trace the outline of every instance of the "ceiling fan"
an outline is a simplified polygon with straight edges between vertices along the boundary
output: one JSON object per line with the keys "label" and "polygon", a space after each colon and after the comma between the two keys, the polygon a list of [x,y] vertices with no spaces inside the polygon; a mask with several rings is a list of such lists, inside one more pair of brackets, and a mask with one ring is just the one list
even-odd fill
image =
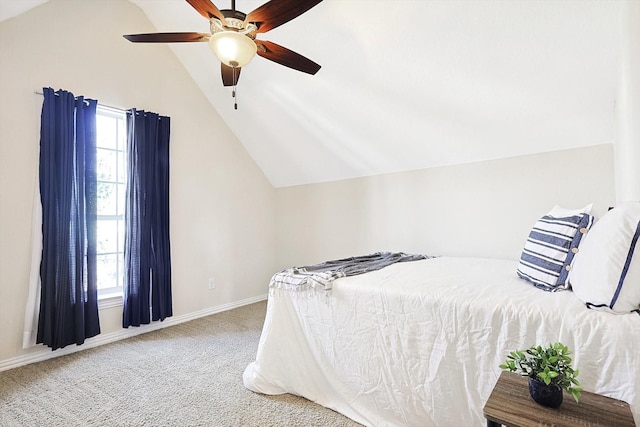
{"label": "ceiling fan", "polygon": [[256,54],[262,57],[290,68],[313,75],[322,67],[318,64],[299,54],[272,42],[256,39],[257,34],[264,33],[285,23],[304,13],[323,0],[271,0],[251,12],[246,14],[235,9],[235,0],[231,0],[231,9],[220,10],[209,0],[186,0],[193,8],[210,22],[210,34],[191,32],[156,33],[124,35],[123,37],[132,42],[153,43],[192,42],[209,42],[212,49],[221,62],[221,73],[224,86],[236,86],[241,70]]}

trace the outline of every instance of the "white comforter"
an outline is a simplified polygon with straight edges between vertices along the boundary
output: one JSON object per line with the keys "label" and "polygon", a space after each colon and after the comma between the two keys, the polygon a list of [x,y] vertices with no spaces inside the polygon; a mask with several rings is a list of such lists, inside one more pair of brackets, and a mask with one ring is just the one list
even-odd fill
{"label": "white comforter", "polygon": [[499,365],[510,351],[538,344],[561,341],[574,351],[574,364],[584,389],[629,402],[637,425],[640,421],[640,318],[637,314],[619,315],[589,310],[570,292],[547,293],[534,287],[516,277],[516,262],[508,260],[443,257],[393,265],[381,270],[336,280],[330,294],[279,291],[269,298],[267,313],[256,359],[244,372],[244,386],[256,392],[268,394],[293,393],[333,409],[367,426],[485,426],[482,409],[500,373]]}

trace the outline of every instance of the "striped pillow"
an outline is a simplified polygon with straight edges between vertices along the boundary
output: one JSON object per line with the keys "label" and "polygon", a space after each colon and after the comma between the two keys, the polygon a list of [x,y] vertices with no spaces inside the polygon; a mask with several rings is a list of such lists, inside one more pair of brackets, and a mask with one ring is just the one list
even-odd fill
{"label": "striped pillow", "polygon": [[574,256],[578,252],[578,248],[582,238],[593,225],[594,217],[585,212],[565,217],[555,217],[548,214],[539,219],[532,229],[526,242],[521,256],[517,271],[519,277],[546,291],[555,291],[568,289],[567,279]]}

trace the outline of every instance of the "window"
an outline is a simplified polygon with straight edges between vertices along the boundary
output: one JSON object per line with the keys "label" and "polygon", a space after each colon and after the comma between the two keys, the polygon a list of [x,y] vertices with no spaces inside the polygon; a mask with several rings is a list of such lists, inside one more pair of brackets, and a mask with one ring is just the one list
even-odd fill
{"label": "window", "polygon": [[99,299],[118,296],[122,295],[123,285],[124,245],[124,223],[127,167],[126,162],[126,111],[106,107],[98,105],[97,109],[96,122],[97,222],[97,286]]}

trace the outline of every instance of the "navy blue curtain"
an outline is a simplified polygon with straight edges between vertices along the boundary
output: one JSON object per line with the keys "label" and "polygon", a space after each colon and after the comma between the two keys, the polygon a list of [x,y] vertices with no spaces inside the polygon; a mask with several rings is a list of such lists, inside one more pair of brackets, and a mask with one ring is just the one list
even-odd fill
{"label": "navy blue curtain", "polygon": [[153,113],[132,109],[127,112],[128,162],[128,182],[127,186],[125,220],[126,227],[125,238],[124,300],[123,327],[136,326],[167,318],[172,315],[170,242],[169,235],[169,152],[170,118]]}
{"label": "navy blue curtain", "polygon": [[61,90],[55,92],[50,88],[43,88],[44,98],[41,117],[39,180],[42,209],[42,229],[43,247],[40,267],[41,293],[37,338],[36,342],[44,344],[55,350],[70,344],[82,344],[86,339],[100,333],[98,313],[96,267],[96,223],[97,219],[96,196],[96,113],[97,101],[80,97],[76,99],[72,93]]}

